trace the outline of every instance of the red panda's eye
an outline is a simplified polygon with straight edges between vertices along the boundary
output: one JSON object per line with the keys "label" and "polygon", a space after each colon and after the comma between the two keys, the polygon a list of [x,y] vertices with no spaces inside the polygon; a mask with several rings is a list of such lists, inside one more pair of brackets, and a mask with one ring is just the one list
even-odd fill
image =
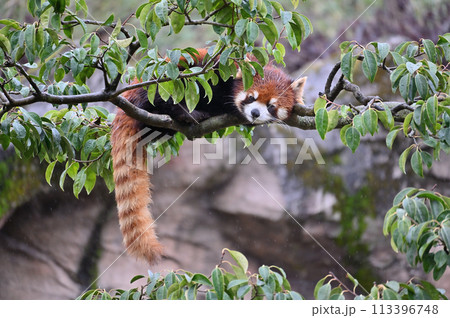
{"label": "red panda's eye", "polygon": [[248,103],[250,103],[256,101],[256,99],[252,96],[248,96],[247,99]]}
{"label": "red panda's eye", "polygon": [[274,110],[275,108],[275,106],[271,104],[268,105],[268,110],[269,112]]}

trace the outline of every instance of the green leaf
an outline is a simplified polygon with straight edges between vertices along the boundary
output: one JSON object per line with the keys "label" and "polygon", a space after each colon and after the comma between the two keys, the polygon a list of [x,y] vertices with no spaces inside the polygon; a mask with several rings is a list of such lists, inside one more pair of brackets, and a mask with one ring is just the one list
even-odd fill
{"label": "green leaf", "polygon": [[79,194],[83,188],[85,184],[86,180],[86,170],[84,167],[77,175],[75,178],[73,186],[73,192],[76,198],[78,199]]}
{"label": "green leaf", "polygon": [[423,98],[421,99],[426,99],[428,95],[428,83],[426,77],[420,74],[417,74],[414,79],[415,79],[415,83],[420,96]]}
{"label": "green leaf", "polygon": [[326,109],[325,108],[322,108],[318,109],[315,116],[315,120],[316,128],[321,138],[324,139],[327,132],[328,124],[328,113]]}
{"label": "green leaf", "polygon": [[45,174],[45,178],[48,184],[51,186],[51,179],[53,172],[55,166],[57,161],[53,161],[53,162],[49,164],[46,170]]}
{"label": "green leaf", "polygon": [[411,75],[415,73],[422,65],[421,63],[416,63],[406,62],[406,68]]}
{"label": "green leaf", "polygon": [[186,84],[185,99],[189,112],[192,112],[195,108],[200,98],[197,84],[195,82],[189,81]]}
{"label": "green leaf", "polygon": [[337,126],[339,119],[339,114],[338,110],[332,110],[328,111],[328,122],[327,131],[331,131],[332,130]]}
{"label": "green leaf", "polygon": [[23,139],[26,137],[27,133],[27,132],[23,125],[22,125],[16,120],[14,120],[12,124],[13,129],[19,139]]}
{"label": "green leaf", "polygon": [[321,96],[317,98],[314,104],[314,113],[317,114],[317,111],[326,107],[327,102],[325,96]]}
{"label": "green leaf", "polygon": [[400,127],[397,128],[389,132],[386,138],[386,143],[387,147],[391,150],[394,142],[396,138],[396,137],[401,129]]}
{"label": "green leaf", "polygon": [[363,53],[364,55],[364,59],[362,64],[363,72],[368,79],[372,82],[374,81],[377,71],[378,67],[377,66],[377,62],[376,57],[374,53],[366,49]]}
{"label": "green leaf", "polygon": [[409,74],[402,77],[399,82],[399,90],[402,97],[405,101],[408,101],[409,99],[409,90],[411,75]]}
{"label": "green leaf", "polygon": [[174,11],[170,16],[171,25],[175,33],[179,33],[181,31],[185,24],[185,18],[184,14],[179,14],[178,12]]}
{"label": "green leaf", "polygon": [[427,39],[424,39],[422,42],[426,53],[429,59],[434,63],[436,63],[437,56],[436,51],[436,49],[434,44],[431,40]]}
{"label": "green leaf", "polygon": [[351,50],[342,57],[341,65],[341,69],[344,76],[351,82],[353,81],[353,75],[354,63],[353,52]]}
{"label": "green leaf", "polygon": [[142,48],[147,49],[148,47],[148,39],[146,33],[141,30],[137,29],[136,32],[139,42]]}
{"label": "green leaf", "polygon": [[[174,86],[173,81],[168,81],[164,82],[158,83],[158,92],[161,98],[165,101],[167,101],[170,97],[173,92],[174,88]],[[194,97],[196,96],[191,96],[191,98]],[[195,93],[197,95],[198,95],[196,91]]]}
{"label": "green leaf", "polygon": [[360,135],[359,131],[355,128],[354,127],[350,127],[345,133],[345,138],[347,145],[352,151],[354,153],[358,147],[360,143]]}
{"label": "green leaf", "polygon": [[376,111],[372,109],[370,109],[366,111],[362,115],[364,123],[365,126],[372,136],[373,136],[376,131],[378,127],[378,117]]}
{"label": "green leaf", "polygon": [[241,285],[245,283],[246,284],[248,284],[248,280],[244,279],[235,279],[237,280],[233,280],[228,283],[227,288],[228,289],[230,289],[236,286],[237,286]]}
{"label": "green leaf", "polygon": [[407,137],[408,135],[411,122],[414,113],[409,113],[405,118],[403,124],[403,131],[405,136]]}
{"label": "green leaf", "polygon": [[243,286],[242,286],[238,289],[237,293],[237,297],[241,299],[242,298],[251,290],[251,286],[247,285]]}
{"label": "green leaf", "polygon": [[209,279],[204,275],[199,273],[193,275],[191,281],[195,283],[205,285],[210,286],[212,287],[213,285]]}
{"label": "green leaf", "polygon": [[87,169],[85,185],[84,186],[86,190],[87,194],[90,194],[94,187],[96,183],[96,173],[94,169],[90,168],[91,169]]}
{"label": "green leaf", "polygon": [[163,0],[156,4],[156,6],[154,8],[156,15],[162,22],[166,22],[168,17],[168,4],[167,0]]}
{"label": "green leaf", "polygon": [[264,35],[271,45],[274,45],[275,43],[278,39],[278,31],[274,23],[269,19],[264,17],[263,21],[266,23],[264,24],[262,23],[258,24],[259,28],[263,33]]}
{"label": "green leaf", "polygon": [[219,268],[215,268],[212,273],[212,280],[214,289],[216,293],[218,301],[223,299],[224,291],[224,279],[222,271]]}
{"label": "green leaf", "polygon": [[390,49],[390,45],[387,43],[378,43],[378,50],[380,58],[381,62],[382,61],[386,58],[389,53]]}
{"label": "green leaf", "polygon": [[[439,231],[439,235],[442,239],[448,250],[449,248],[450,250],[450,226],[446,225],[444,225]],[[448,225],[448,222],[447,223]]]}
{"label": "green leaf", "polygon": [[115,41],[120,47],[125,48],[129,46],[132,42],[133,38],[131,37],[129,38],[119,40],[115,40]]}
{"label": "green leaf", "polygon": [[437,97],[435,96],[431,96],[427,101],[425,108],[425,113],[429,122],[427,126],[429,127],[431,131],[436,132],[437,116],[437,108],[438,104]]}
{"label": "green leaf", "polygon": [[433,271],[433,279],[437,281],[438,280],[440,279],[445,272],[447,267],[445,264],[444,266],[440,267],[436,266]]}
{"label": "green leaf", "polygon": [[177,78],[179,74],[179,70],[177,65],[173,63],[168,63],[166,66],[166,70],[168,77],[172,79],[173,80]]}
{"label": "green leaf", "polygon": [[236,48],[230,47],[226,49],[225,49],[221,55],[220,56],[219,62],[223,65],[227,65],[228,61],[228,59],[230,55],[235,49]]}
{"label": "green leaf", "polygon": [[11,51],[11,46],[10,42],[6,36],[0,33],[0,48],[7,53],[10,53]]}
{"label": "green leaf", "polygon": [[236,23],[235,28],[235,32],[236,34],[239,38],[243,36],[247,29],[248,19],[241,19]]}
{"label": "green leaf", "polygon": [[406,67],[405,64],[401,64],[391,73],[390,77],[392,88],[392,92],[395,92],[403,75],[406,71]]}
{"label": "green leaf", "polygon": [[2,146],[5,151],[9,146],[10,144],[10,139],[8,135],[0,134],[0,143]]}
{"label": "green leaf", "polygon": [[402,153],[399,158],[399,166],[401,170],[405,175],[406,173],[406,168],[405,170],[406,162],[406,161],[410,152],[412,148],[413,147],[408,147],[410,148],[405,149]]}
{"label": "green leaf", "polygon": [[130,284],[134,283],[136,281],[145,277],[144,275],[137,275],[135,276],[130,280]]}
{"label": "green leaf", "polygon": [[383,300],[399,300],[401,299],[399,295],[395,292],[392,290],[388,288],[385,288],[383,291],[382,296],[383,294]]}
{"label": "green leaf", "polygon": [[394,118],[393,118],[391,110],[386,106],[384,106],[385,111],[379,111],[377,110],[378,119],[379,119],[387,130],[391,130],[394,128],[395,122]]}
{"label": "green leaf", "polygon": [[227,249],[224,249],[229,252],[230,255],[234,260],[238,266],[242,269],[244,273],[247,272],[248,268],[248,261],[246,257],[241,253],[240,252]]}
{"label": "green leaf", "polygon": [[259,30],[258,25],[252,21],[247,24],[246,31],[248,43],[254,43],[258,36]]}
{"label": "green leaf", "polygon": [[331,290],[331,284],[329,283],[326,284],[320,287],[317,293],[317,300],[328,300],[330,296]]}
{"label": "green leaf", "polygon": [[340,133],[340,138],[342,142],[346,147],[347,145],[347,143],[345,138],[345,134],[347,130],[351,127],[353,127],[349,124],[341,128]]}
{"label": "green leaf", "polygon": [[152,105],[154,105],[154,101],[156,93],[157,87],[157,85],[155,84],[151,84],[153,85],[148,86],[147,91],[147,97],[149,101]]}

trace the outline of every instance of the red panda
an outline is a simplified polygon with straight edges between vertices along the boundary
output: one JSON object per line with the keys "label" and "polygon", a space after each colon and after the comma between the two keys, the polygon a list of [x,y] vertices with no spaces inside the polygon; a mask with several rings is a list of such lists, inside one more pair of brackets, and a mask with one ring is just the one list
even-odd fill
{"label": "red panda", "polygon": [[[190,124],[201,121],[213,116],[229,113],[244,117],[251,124],[262,124],[286,119],[291,115],[294,104],[298,103],[303,104],[302,96],[306,77],[292,81],[289,76],[279,69],[270,64],[264,68],[264,78],[256,74],[252,87],[244,92],[242,80],[239,74],[235,78],[224,81],[220,78],[218,84],[212,87],[213,95],[211,102],[204,96],[204,91],[200,91],[200,100],[194,111],[189,113],[185,103],[174,104],[171,99],[165,102],[157,93],[153,105],[147,100],[147,92],[141,88],[128,91],[122,95],[135,105],[152,113],[169,115],[175,120]],[[145,125],[127,116],[123,111],[119,110],[113,123],[111,139],[115,187],[115,194],[117,205],[119,222],[125,245],[129,254],[139,259],[144,259],[150,264],[159,260],[163,253],[163,248],[157,238],[154,227],[154,223],[148,206],[151,202],[150,181],[148,174],[130,163],[129,155],[133,156],[131,163],[136,163],[136,146],[138,141],[133,138]],[[207,53],[207,49],[200,49],[197,56],[198,64],[202,63]],[[169,134],[175,133],[159,128],[148,127]],[[130,139],[132,143],[130,148]]]}

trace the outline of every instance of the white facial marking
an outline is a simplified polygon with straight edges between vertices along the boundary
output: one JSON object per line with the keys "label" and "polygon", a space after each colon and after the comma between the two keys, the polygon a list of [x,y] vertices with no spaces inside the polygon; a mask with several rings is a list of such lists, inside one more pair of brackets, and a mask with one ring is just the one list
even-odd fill
{"label": "white facial marking", "polygon": [[[271,121],[275,118],[268,112],[266,105],[257,101],[251,103],[244,106],[242,111],[249,122],[258,124],[263,123],[270,121]],[[255,118],[252,114],[252,110],[256,110],[259,112],[259,116]]]}
{"label": "white facial marking", "polygon": [[287,118],[288,117],[288,113],[286,109],[282,108],[279,108],[277,111],[277,117],[282,120]]}
{"label": "white facial marking", "polygon": [[254,91],[253,93],[253,97],[256,99],[257,99],[259,95],[258,91]]}
{"label": "white facial marking", "polygon": [[235,102],[237,105],[244,101],[247,97],[247,93],[243,91],[242,91],[240,92],[239,92],[235,98]]}
{"label": "white facial marking", "polygon": [[269,102],[269,104],[275,105],[275,104],[278,100],[278,98],[271,98]]}

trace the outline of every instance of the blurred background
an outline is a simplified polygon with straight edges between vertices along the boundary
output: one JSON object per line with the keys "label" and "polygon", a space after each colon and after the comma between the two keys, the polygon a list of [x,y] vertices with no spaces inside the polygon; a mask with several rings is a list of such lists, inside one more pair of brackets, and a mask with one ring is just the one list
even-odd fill
{"label": "blurred background", "polygon": [[[355,155],[340,142],[338,130],[328,134],[324,142],[316,132],[271,125],[256,128],[254,139],[292,137],[298,142],[287,147],[288,164],[280,163],[280,146],[264,142],[259,150],[267,164],[260,165],[253,159],[247,164],[229,165],[229,140],[225,139],[218,145],[224,149],[224,160],[202,160],[201,164],[193,164],[193,144],[186,141],[179,156],[157,170],[152,177],[154,202],[152,208],[159,237],[166,249],[166,257],[152,271],[164,274],[171,270],[181,269],[208,274],[220,260],[222,247],[242,251],[249,258],[251,271],[256,271],[260,265],[277,265],[285,270],[293,289],[311,299],[315,283],[331,271],[343,279],[346,273],[307,233],[311,235],[368,290],[375,280],[380,283],[389,280],[406,281],[413,277],[433,279],[419,268],[410,268],[404,257],[391,250],[389,240],[382,233],[383,218],[397,192],[408,186],[433,189],[445,195],[450,195],[450,164],[448,156],[443,156],[422,179],[411,173],[403,175],[398,167],[398,157],[409,141],[399,138],[390,152],[385,145],[385,132],[363,140]],[[114,198],[100,180],[91,195],[81,195],[79,200],[74,198],[69,183],[63,193],[57,186],[49,187],[44,180],[44,168],[35,161],[18,160],[12,148],[0,152],[0,299],[74,299],[87,287],[130,289],[129,281],[134,275],[147,273],[148,267],[125,254],[116,214]],[[443,0],[388,0],[368,1],[302,1],[297,10],[310,18],[315,32],[303,42],[301,52],[286,50],[286,71],[293,77],[308,76],[305,99],[307,104],[313,103],[319,92],[323,91],[326,79],[331,69],[339,59],[339,44],[346,40],[355,40],[363,44],[374,41],[391,43],[391,48],[402,41],[426,38],[436,41],[438,34],[450,32],[450,2]],[[204,47],[214,35],[210,28],[191,27],[174,37],[167,38],[161,32],[157,44],[160,49],[185,46]],[[116,12],[116,18],[126,19],[142,1],[128,0],[89,0],[88,4],[92,18],[101,20]],[[385,100],[399,100],[391,92],[389,79],[380,71],[375,82],[369,85],[361,74],[354,78],[365,94],[381,96]],[[0,17],[32,22],[23,0],[0,0]],[[305,140],[315,142],[325,162],[322,166],[314,160],[307,160],[300,164],[294,164]],[[448,271],[436,285],[450,292],[450,275]],[[347,94],[341,94],[337,103],[358,103]],[[250,154],[247,150],[237,146],[238,163]],[[206,154],[217,149],[210,145],[200,147]],[[176,199],[198,176],[199,178],[185,194]],[[32,108],[36,112],[43,105]]]}

